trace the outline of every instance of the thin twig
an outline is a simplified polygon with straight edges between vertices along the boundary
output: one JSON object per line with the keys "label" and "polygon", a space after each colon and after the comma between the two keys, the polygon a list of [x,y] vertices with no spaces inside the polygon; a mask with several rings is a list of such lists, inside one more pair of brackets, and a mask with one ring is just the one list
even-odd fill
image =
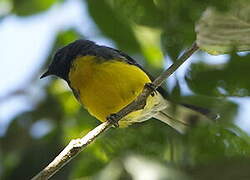
{"label": "thin twig", "polygon": [[50,178],[51,177],[65,165],[71,160],[79,153],[89,144],[98,137],[101,133],[105,131],[110,128],[112,124],[110,122],[106,121],[98,126],[92,130],[86,135],[80,139],[74,139],[70,141],[70,142],[52,162],[34,177],[33,176],[32,180],[45,180]]}
{"label": "thin twig", "polygon": [[[32,180],[44,180],[48,179],[52,176],[71,160],[79,153],[89,144],[95,140],[100,134],[108,130],[112,125],[111,121],[106,121],[95,128],[86,135],[79,139],[72,140],[54,160],[46,167],[34,177],[33,176]],[[137,110],[141,109],[145,106],[147,97],[164,82],[165,78],[166,79],[177,70],[177,68],[181,66],[193,53],[199,49],[195,42],[191,48],[184,52],[182,56],[178,58],[178,60],[174,62],[171,66],[158,77],[154,80],[151,87],[145,86],[141,94],[131,103],[115,114],[115,116],[111,119],[117,122],[124,117],[130,113]]]}

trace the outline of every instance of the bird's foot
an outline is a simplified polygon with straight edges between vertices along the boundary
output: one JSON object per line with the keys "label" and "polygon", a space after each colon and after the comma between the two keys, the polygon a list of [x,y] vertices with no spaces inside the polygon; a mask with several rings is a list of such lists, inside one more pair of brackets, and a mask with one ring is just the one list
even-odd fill
{"label": "bird's foot", "polygon": [[118,128],[119,126],[117,119],[119,119],[119,115],[115,114],[111,114],[107,117],[107,121],[109,121],[114,127]]}
{"label": "bird's foot", "polygon": [[151,93],[152,98],[157,92],[156,89],[157,87],[152,83],[147,83],[146,82],[145,87],[150,89],[154,92]]}

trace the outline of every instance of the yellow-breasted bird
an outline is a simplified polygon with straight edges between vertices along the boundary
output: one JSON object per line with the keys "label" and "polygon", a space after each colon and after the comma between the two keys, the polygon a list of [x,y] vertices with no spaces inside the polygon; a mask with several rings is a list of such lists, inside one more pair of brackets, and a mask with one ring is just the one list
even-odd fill
{"label": "yellow-breasted bird", "polygon": [[[132,58],[126,54],[118,50],[109,47],[98,45],[91,41],[87,40],[76,40],[75,42],[71,43],[57,51],[48,69],[41,77],[42,78],[51,75],[55,75],[65,80],[69,85],[78,101],[88,110],[88,112],[102,122],[106,120],[108,116],[117,112],[134,100],[142,91],[146,83],[150,83],[152,80],[151,76]],[[191,105],[183,104],[174,105],[168,100],[164,98],[164,90],[160,87],[153,95],[148,97],[146,105],[144,109],[133,112],[123,118],[119,122],[119,127],[125,127],[136,122],[141,122],[149,119],[152,117],[166,123],[180,132],[182,132],[193,122],[199,120],[205,121],[209,119],[213,119],[217,117],[208,110]]]}

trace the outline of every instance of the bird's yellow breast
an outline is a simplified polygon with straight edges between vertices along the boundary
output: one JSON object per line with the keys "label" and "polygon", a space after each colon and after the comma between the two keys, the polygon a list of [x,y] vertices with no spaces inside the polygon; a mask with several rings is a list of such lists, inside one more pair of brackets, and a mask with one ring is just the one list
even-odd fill
{"label": "bird's yellow breast", "polygon": [[73,61],[73,63],[69,75],[70,86],[77,92],[79,96],[79,100],[89,112],[91,114],[101,121],[105,121],[107,116],[113,113],[117,112],[131,102],[137,97],[144,87],[145,83],[151,82],[148,76],[141,69],[134,65],[131,65],[127,63],[117,59],[111,60],[101,60],[94,56],[86,56],[82,57],[79,57]]}

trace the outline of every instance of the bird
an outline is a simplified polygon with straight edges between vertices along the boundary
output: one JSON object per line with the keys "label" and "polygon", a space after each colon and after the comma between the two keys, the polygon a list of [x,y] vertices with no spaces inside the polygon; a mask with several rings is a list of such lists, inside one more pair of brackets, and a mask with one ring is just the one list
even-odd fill
{"label": "bird", "polygon": [[[122,51],[103,45],[99,45],[92,41],[83,39],[79,39],[57,50],[46,72],[40,77],[42,78],[53,75],[65,80],[71,89],[75,97],[84,108],[93,116],[102,122],[106,121],[109,116],[116,113],[134,100],[142,91],[145,85],[152,82],[154,78],[147,72],[131,57]],[[118,124],[121,128],[126,127],[134,123],[146,121],[147,120],[153,118],[157,119],[167,124],[179,132],[184,133],[196,122],[208,122],[212,119],[216,119],[217,115],[213,113],[208,109],[199,107],[194,105],[174,103],[170,101],[166,92],[162,87],[158,87],[147,99],[144,108],[130,113],[121,119]]]}

